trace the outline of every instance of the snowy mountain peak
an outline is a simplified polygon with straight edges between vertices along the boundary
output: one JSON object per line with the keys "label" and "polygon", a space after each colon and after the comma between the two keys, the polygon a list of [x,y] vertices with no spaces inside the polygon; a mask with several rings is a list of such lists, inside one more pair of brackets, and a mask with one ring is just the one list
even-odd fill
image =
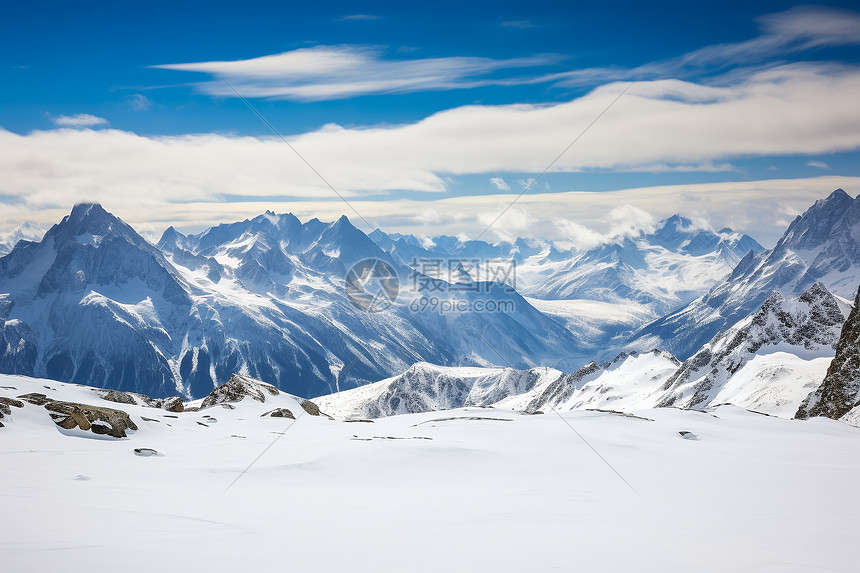
{"label": "snowy mountain peak", "polygon": [[118,219],[106,211],[99,203],[81,203],[74,206],[70,214],[62,223],[77,234],[85,233],[98,234],[106,234],[110,228]]}
{"label": "snowy mountain peak", "polygon": [[794,250],[811,250],[831,240],[832,235],[844,229],[846,225],[852,225],[860,220],[860,203],[841,189],[837,189],[826,198],[818,200],[805,212],[794,220],[778,243],[776,249],[788,248]]}

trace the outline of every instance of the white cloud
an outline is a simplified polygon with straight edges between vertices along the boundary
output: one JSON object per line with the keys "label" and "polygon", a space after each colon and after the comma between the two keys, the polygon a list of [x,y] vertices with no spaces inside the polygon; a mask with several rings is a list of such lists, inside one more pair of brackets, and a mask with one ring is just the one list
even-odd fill
{"label": "white cloud", "polygon": [[822,161],[817,160],[813,160],[806,163],[807,166],[813,167],[825,170],[829,170],[830,166],[826,163]]}
{"label": "white cloud", "polygon": [[347,98],[361,95],[455,89],[497,84],[504,81],[480,77],[498,70],[541,66],[559,61],[555,56],[539,56],[501,60],[478,57],[456,57],[386,60],[377,49],[354,46],[319,46],[245,60],[221,61],[157,65],[153,68],[204,73],[214,76],[217,80],[196,84],[200,92],[219,97],[237,97],[225,81],[229,82],[243,97],[314,101]]}
{"label": "white cloud", "polygon": [[[658,220],[679,212],[687,217],[706,212],[712,228],[729,227],[749,234],[767,246],[775,244],[793,218],[840,186],[852,195],[860,194],[860,177],[821,176],[803,179],[785,179],[664,186],[597,192],[578,191],[526,194],[516,204],[510,217],[483,237],[487,240],[507,238],[517,234],[545,239],[575,242],[580,249],[598,244],[615,233],[626,209],[635,208]],[[11,231],[25,220],[47,226],[58,222],[77,201],[95,200],[149,236],[158,236],[169,224],[188,231],[199,231],[214,224],[257,216],[267,209],[282,213],[291,212],[304,220],[315,217],[330,222],[345,214],[366,233],[378,227],[386,231],[431,236],[443,234],[474,239],[511,200],[510,194],[441,198],[427,200],[401,199],[374,200],[351,198],[350,202],[372,226],[368,227],[338,199],[270,200],[242,200],[227,202],[216,196],[207,197],[159,194],[158,186],[145,186],[153,195],[134,194],[121,190],[115,193],[64,193],[66,189],[59,187],[36,197],[22,197],[22,201],[3,205],[0,234]]]}
{"label": "white cloud", "polygon": [[559,230],[555,240],[558,247],[567,250],[573,249],[580,250],[588,250],[606,242],[607,235],[596,231],[587,226],[565,218],[556,217],[551,220],[554,226]]}
{"label": "white cloud", "polygon": [[61,115],[49,118],[56,126],[65,127],[79,128],[99,126],[108,124],[107,119],[88,114],[80,113],[69,116]]}
{"label": "white cloud", "polygon": [[500,190],[507,191],[511,189],[509,184],[502,178],[498,177],[491,177],[489,180],[491,184],[493,184],[496,188]]}
{"label": "white cloud", "polygon": [[[0,196],[15,196],[17,205],[4,205],[4,215],[50,209],[52,219],[77,201],[98,200],[119,211],[133,204],[132,221],[143,220],[154,214],[161,220],[194,224],[232,217],[231,208],[245,216],[270,204],[243,202],[242,196],[278,202],[294,199],[286,208],[322,218],[326,213],[354,216],[308,168],[278,139],[209,134],[149,137],[119,130],[60,129],[20,135],[0,129]],[[447,178],[475,174],[493,177],[539,173],[617,94],[621,86],[607,85],[571,102],[549,105],[469,106],[441,112],[414,123],[396,126],[348,129],[332,126],[290,138],[291,144],[370,220],[433,236],[445,228],[454,233],[479,227],[483,216],[501,212],[490,200],[503,204],[499,198],[437,198],[448,189]],[[732,157],[822,154],[860,149],[860,68],[807,64],[768,70],[720,88],[673,80],[636,83],[600,121],[555,164],[553,171],[612,170],[649,170],[656,165],[721,167]],[[567,202],[573,194],[528,192],[516,205],[528,216],[513,216],[507,229],[516,229],[525,220],[541,233],[559,229],[546,214],[587,225],[592,201],[599,225],[607,226],[610,209],[628,204],[656,215],[698,210],[725,214],[715,224],[749,228],[754,236],[768,235],[751,213],[776,212],[776,200],[749,190],[749,197],[759,197],[765,211],[755,211],[748,196],[734,194],[735,189],[750,189],[747,183],[732,183],[711,195],[675,189],[661,196],[662,205],[648,200],[650,191],[635,191],[619,203],[619,194],[594,193],[577,195],[579,213]],[[827,190],[817,186],[791,192],[804,199],[787,204],[798,209],[837,186],[857,185],[849,178],[829,178]],[[396,197],[401,190],[437,194],[433,201],[404,202]],[[366,195],[386,195],[383,201],[360,201]],[[222,204],[224,196],[240,202]]]}
{"label": "white cloud", "polygon": [[[703,165],[723,169],[722,161],[733,157],[832,153],[860,148],[860,113],[855,103],[860,97],[860,69],[805,65],[764,72],[734,86],[714,89],[710,100],[699,100],[700,85],[672,80],[635,83],[621,100],[555,164],[553,171],[575,172],[589,169],[634,171],[653,170],[655,165]],[[278,139],[207,134],[172,137],[147,137],[116,130],[60,130],[19,135],[0,130],[0,170],[4,175],[2,194],[47,198],[52,193],[113,195],[123,193],[195,198],[231,195],[329,197],[332,192]],[[446,178],[469,174],[538,173],[617,95],[620,86],[609,85],[569,102],[552,105],[468,106],[438,113],[415,123],[389,127],[344,129],[333,125],[289,139],[292,145],[342,193],[348,196],[401,191],[440,192],[447,190]]]}
{"label": "white cloud", "polygon": [[608,219],[611,224],[609,232],[609,236],[613,238],[635,237],[643,232],[649,233],[654,231],[656,221],[654,216],[641,208],[629,204],[625,204],[614,208],[608,213]]}
{"label": "white cloud", "polygon": [[153,102],[146,96],[142,94],[133,94],[127,99],[128,103],[134,111],[144,111],[149,110],[153,106]]}

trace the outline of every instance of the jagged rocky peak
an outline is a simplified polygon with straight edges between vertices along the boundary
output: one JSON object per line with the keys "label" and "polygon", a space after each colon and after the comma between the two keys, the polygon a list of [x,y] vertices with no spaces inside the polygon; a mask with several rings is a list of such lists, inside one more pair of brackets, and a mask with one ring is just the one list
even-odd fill
{"label": "jagged rocky peak", "polygon": [[164,252],[172,252],[179,248],[185,250],[189,250],[188,239],[185,235],[176,230],[174,226],[169,226],[163,233],[157,244],[157,247]]}
{"label": "jagged rocky peak", "polygon": [[118,218],[107,211],[99,203],[81,203],[74,206],[71,213],[49,231],[58,236],[73,238],[88,236],[90,241],[95,241],[107,235],[113,231],[134,232]]}
{"label": "jagged rocky peak", "polygon": [[860,404],[860,290],[857,291],[853,308],[843,326],[836,349],[836,353],[820,386],[806,398],[797,411],[796,417],[801,419],[817,416],[839,419],[845,416]]}

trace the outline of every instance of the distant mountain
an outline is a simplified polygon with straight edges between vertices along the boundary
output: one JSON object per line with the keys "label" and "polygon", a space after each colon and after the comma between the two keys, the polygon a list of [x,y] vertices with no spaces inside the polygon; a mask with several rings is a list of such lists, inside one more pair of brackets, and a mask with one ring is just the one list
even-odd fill
{"label": "distant mountain", "polygon": [[377,229],[370,237],[384,250],[401,263],[429,272],[424,261],[443,261],[436,276],[450,281],[455,275],[454,269],[462,265],[475,276],[502,275],[491,268],[493,259],[511,261],[512,270],[504,276],[541,311],[556,317],[581,335],[583,342],[593,353],[618,345],[618,336],[631,334],[636,328],[691,301],[725,278],[745,255],[762,251],[763,247],[750,237],[727,229],[716,231],[698,228],[690,219],[675,215],[658,223],[654,232],[614,240],[583,252],[559,250],[552,243],[523,239],[493,244],[482,241],[470,241],[444,236],[422,239],[409,235],[385,234]]}
{"label": "distant mountain", "polygon": [[586,299],[614,303],[634,303],[646,306],[657,316],[690,301],[727,275],[746,253],[762,251],[762,247],[752,238],[725,230],[721,234],[694,228],[691,221],[676,215],[661,222],[655,232],[606,244],[576,255],[563,262],[544,262],[536,266],[543,267],[544,280],[537,284],[529,284],[522,289],[525,295],[544,300]]}
{"label": "distant mountain", "polygon": [[823,381],[799,406],[796,416],[802,419],[817,416],[823,416],[835,419],[844,419],[855,425],[860,425],[860,290],[858,290],[851,312],[841,331],[836,350],[836,354],[829,366]]}
{"label": "distant mountain", "polygon": [[[242,222],[218,226],[194,236],[167,229],[156,247],[143,239],[132,228],[97,205],[78,205],[38,243],[21,241],[0,263],[0,372],[51,378],[161,397],[178,394],[192,398],[204,395],[236,373],[255,377],[296,394],[313,395],[384,378],[424,359],[442,364],[490,365],[499,362],[525,367],[559,360],[576,353],[576,337],[554,320],[536,310],[512,289],[497,284],[450,284],[424,277],[435,298],[461,305],[448,311],[428,305],[410,308],[427,293],[412,286],[420,277],[388,256],[344,217],[330,224],[314,219],[303,224],[295,216],[269,213]],[[380,259],[396,267],[403,288],[395,304],[385,312],[369,313],[351,303],[344,290],[344,277],[351,264],[366,258]],[[504,302],[504,312],[492,310]]]}
{"label": "distant mountain", "polygon": [[796,297],[817,282],[821,282],[831,293],[851,299],[860,279],[860,200],[852,198],[839,188],[825,199],[817,201],[802,215],[796,218],[773,249],[760,252],[749,252],[737,265],[727,278],[682,308],[643,327],[634,338],[634,348],[663,347],[684,359],[689,357],[720,331],[728,328],[757,310],[774,289],[787,297]]}
{"label": "distant mountain", "polygon": [[35,241],[39,241],[44,236],[46,229],[39,225],[29,222],[25,222],[10,233],[4,235],[0,235],[0,257],[11,251],[20,240]]}

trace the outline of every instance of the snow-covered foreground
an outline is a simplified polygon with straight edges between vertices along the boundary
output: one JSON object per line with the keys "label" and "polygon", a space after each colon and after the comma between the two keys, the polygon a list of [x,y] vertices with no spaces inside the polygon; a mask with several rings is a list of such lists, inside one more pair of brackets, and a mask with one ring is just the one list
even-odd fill
{"label": "snow-covered foreground", "polygon": [[[493,408],[472,408],[388,417],[371,422],[347,422],[308,415],[288,395],[267,396],[264,404],[247,398],[230,410],[219,405],[196,412],[171,413],[154,408],[105,402],[87,387],[0,375],[0,396],[13,397],[30,392],[127,411],[139,429],[127,439],[104,439],[76,430],[59,430],[43,407],[28,403],[3,418],[0,433],[0,523],[0,559],[4,571],[37,571],[96,566],[124,571],[238,571],[283,569],[297,571],[854,571],[860,475],[860,429],[827,419],[789,421],[722,406],[711,413],[665,409],[639,411],[641,418],[587,411],[526,415]],[[290,409],[298,419],[259,417],[277,406]],[[578,432],[625,478],[635,492],[583,442]],[[161,456],[137,457],[133,448],[155,448]],[[264,455],[230,488],[230,484],[268,447]],[[699,439],[683,439],[681,431],[693,432]]]}

